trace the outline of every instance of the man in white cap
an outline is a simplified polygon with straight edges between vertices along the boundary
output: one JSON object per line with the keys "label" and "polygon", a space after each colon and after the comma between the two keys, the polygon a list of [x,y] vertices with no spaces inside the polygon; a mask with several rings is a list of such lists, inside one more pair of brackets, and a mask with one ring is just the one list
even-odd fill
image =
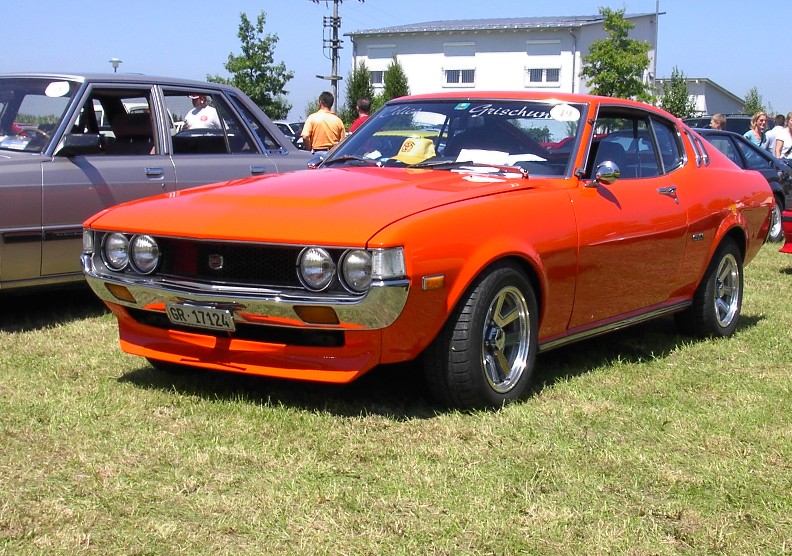
{"label": "man in white cap", "polygon": [[202,128],[213,129],[221,129],[221,123],[215,108],[207,104],[207,99],[206,95],[201,94],[189,95],[194,107],[185,115],[183,129],[198,129]]}

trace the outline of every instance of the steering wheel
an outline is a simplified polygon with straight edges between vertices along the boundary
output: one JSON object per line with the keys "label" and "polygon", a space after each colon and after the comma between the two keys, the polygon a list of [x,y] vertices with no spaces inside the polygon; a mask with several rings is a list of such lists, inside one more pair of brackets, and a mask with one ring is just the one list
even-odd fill
{"label": "steering wheel", "polygon": [[18,136],[24,137],[32,134],[31,140],[39,136],[45,139],[49,139],[49,134],[42,130],[38,128],[29,127],[21,130],[18,134]]}

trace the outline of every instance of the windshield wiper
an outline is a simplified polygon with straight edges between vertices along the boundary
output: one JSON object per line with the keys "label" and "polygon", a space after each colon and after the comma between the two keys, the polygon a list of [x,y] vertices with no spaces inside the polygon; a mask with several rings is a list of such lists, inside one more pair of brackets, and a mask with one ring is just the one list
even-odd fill
{"label": "windshield wiper", "polygon": [[381,166],[380,162],[365,157],[354,155],[343,155],[323,161],[322,166],[328,166],[332,164],[352,161],[361,162],[369,166]]}
{"label": "windshield wiper", "polygon": [[461,168],[471,168],[472,172],[477,168],[494,168],[503,173],[517,173],[527,178],[529,172],[518,166],[508,166],[500,164],[491,164],[479,162],[459,160],[453,161],[428,161],[416,163],[408,166],[410,168],[454,169]]}

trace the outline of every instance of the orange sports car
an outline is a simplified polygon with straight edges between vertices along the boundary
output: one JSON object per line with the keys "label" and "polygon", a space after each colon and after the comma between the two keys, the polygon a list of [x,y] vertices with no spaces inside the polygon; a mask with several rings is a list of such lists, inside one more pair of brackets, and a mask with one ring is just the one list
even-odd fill
{"label": "orange sports car", "polygon": [[420,360],[431,392],[445,405],[463,408],[496,407],[521,397],[532,379],[537,353],[673,312],[681,331],[698,336],[728,336],[738,324],[743,296],[743,268],[766,241],[773,196],[766,180],[758,173],[741,170],[672,115],[640,102],[588,96],[523,92],[466,92],[415,96],[390,101],[324,159],[318,169],[237,180],[123,204],[101,212],[85,222],[82,263],[89,284],[118,318],[122,349],[147,358],[154,367],[186,366],[312,381],[349,382],[380,364]]}

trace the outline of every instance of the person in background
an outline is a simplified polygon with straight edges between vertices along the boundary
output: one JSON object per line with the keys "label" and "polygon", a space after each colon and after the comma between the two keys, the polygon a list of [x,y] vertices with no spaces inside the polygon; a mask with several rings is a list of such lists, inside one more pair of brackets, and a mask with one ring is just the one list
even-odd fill
{"label": "person in background", "polygon": [[348,133],[353,133],[370,115],[371,103],[370,99],[364,97],[358,100],[356,104],[356,108],[358,116],[352,123],[349,128]]}
{"label": "person in background", "polygon": [[757,146],[762,147],[766,146],[767,139],[765,130],[767,123],[767,114],[763,111],[759,111],[752,116],[751,123],[751,129],[750,129],[744,133],[744,137]]}
{"label": "person in background", "polygon": [[783,114],[779,114],[775,116],[774,123],[774,127],[766,132],[767,141],[765,147],[771,154],[775,152],[775,145],[776,139],[778,135],[785,127],[785,122],[786,120]]}
{"label": "person in background", "polygon": [[720,113],[712,115],[710,123],[710,128],[718,130],[726,130],[726,117]]}
{"label": "person in background", "polygon": [[304,142],[305,148],[311,150],[313,154],[324,154],[345,137],[345,127],[342,120],[332,112],[334,97],[329,91],[325,91],[320,94],[318,101],[318,110],[310,115],[306,120],[301,133]]}
{"label": "person in background", "polygon": [[775,142],[774,149],[772,152],[777,158],[792,159],[792,111],[786,115],[786,124],[775,136]]}
{"label": "person in background", "polygon": [[202,94],[188,95],[192,101],[193,107],[185,116],[183,129],[221,129],[221,123],[215,108],[207,104],[207,96]]}

